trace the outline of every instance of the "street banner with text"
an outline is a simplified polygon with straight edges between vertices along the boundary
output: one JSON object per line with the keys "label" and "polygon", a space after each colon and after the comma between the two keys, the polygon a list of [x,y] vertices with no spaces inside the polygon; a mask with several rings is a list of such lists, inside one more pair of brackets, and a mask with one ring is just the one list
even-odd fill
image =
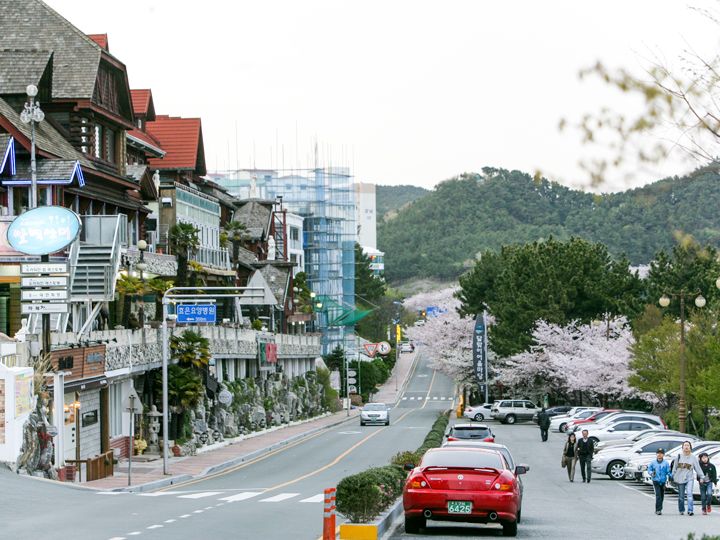
{"label": "street banner with text", "polygon": [[476,316],[473,338],[473,367],[475,376],[478,384],[482,386],[487,384],[487,377],[488,373],[487,364],[487,336],[486,317],[484,312]]}

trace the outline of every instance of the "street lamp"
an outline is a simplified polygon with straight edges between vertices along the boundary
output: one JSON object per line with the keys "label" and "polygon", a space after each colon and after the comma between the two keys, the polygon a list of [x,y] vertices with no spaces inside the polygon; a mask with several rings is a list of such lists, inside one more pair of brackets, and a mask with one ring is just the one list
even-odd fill
{"label": "street lamp", "polygon": [[39,89],[34,85],[31,84],[26,87],[26,92],[28,99],[20,116],[22,122],[31,126],[31,185],[28,200],[30,209],[37,207],[38,198],[37,187],[36,157],[35,138],[35,124],[43,121],[45,116],[39,105],[35,100]]}
{"label": "street lamp", "polygon": [[[680,368],[679,395],[678,412],[679,432],[686,432],[687,411],[686,398],[686,365],[687,363],[685,351],[685,299],[687,295],[698,294],[694,300],[695,305],[699,308],[703,308],[706,304],[706,299],[699,293],[689,293],[686,291],[682,290],[675,293],[663,294],[659,301],[660,307],[667,308],[671,302],[671,296],[679,298],[680,306],[680,356],[679,360]],[[716,286],[720,281],[719,277]]]}
{"label": "street lamp", "polygon": [[144,272],[147,268],[147,265],[144,261],[144,254],[148,247],[148,243],[142,239],[137,242],[137,246],[140,253],[139,261],[136,266],[140,273],[141,287],[141,297],[139,313],[139,318],[140,328],[144,329],[145,324],[144,301]]}

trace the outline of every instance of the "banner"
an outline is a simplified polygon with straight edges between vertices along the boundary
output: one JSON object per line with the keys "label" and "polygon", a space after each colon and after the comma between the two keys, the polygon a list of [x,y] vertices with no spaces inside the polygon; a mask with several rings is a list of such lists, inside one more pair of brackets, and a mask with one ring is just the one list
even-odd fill
{"label": "banner", "polygon": [[487,384],[487,377],[488,373],[487,366],[487,336],[486,317],[484,311],[483,314],[479,314],[476,318],[473,337],[473,366],[476,379],[479,385],[483,385]]}

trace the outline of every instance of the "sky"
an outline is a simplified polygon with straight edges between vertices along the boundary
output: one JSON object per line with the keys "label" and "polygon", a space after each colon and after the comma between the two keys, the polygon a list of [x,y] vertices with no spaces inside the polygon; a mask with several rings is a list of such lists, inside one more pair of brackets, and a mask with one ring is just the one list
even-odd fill
{"label": "sky", "polygon": [[[533,172],[539,170],[552,179],[577,188],[587,181],[577,164],[581,157],[592,158],[596,150],[582,146],[578,132],[559,132],[558,123],[563,117],[572,121],[603,106],[631,112],[636,104],[598,82],[579,81],[578,71],[600,60],[606,65],[641,70],[650,58],[675,59],[686,47],[714,53],[718,44],[717,27],[680,0],[495,0],[410,1],[398,0],[255,0],[190,2],[185,0],[45,0],[85,33],[108,33],[110,52],[127,66],[131,88],[152,88],[156,113],[202,118],[206,159],[209,171],[243,168],[304,168],[318,165],[349,166],[359,181],[388,185],[411,184],[429,188],[449,177],[489,166]],[[692,166],[675,156],[647,171],[614,170],[601,190],[611,192],[687,171]],[[693,7],[720,8],[716,0],[696,0]]]}

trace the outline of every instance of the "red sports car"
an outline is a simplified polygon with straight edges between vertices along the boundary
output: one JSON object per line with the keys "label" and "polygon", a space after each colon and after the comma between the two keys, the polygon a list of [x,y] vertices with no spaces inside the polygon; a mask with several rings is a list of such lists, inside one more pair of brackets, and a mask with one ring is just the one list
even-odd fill
{"label": "red sports car", "polygon": [[404,487],[403,499],[406,532],[415,533],[426,526],[426,520],[484,523],[500,523],[505,536],[516,536],[518,522],[521,512],[521,492],[515,475],[526,473],[525,466],[517,465],[514,474],[501,454],[495,450],[446,447],[428,450],[417,468],[412,469]]}

